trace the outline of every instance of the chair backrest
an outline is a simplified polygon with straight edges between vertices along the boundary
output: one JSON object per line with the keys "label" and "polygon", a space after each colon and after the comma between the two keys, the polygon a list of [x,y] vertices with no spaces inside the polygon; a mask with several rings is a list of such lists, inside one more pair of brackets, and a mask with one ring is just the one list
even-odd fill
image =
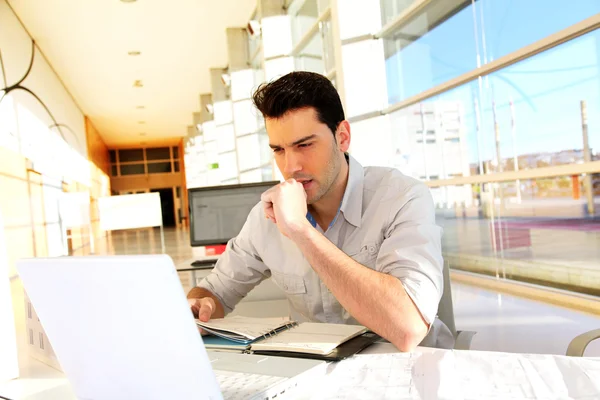
{"label": "chair backrest", "polygon": [[444,284],[443,293],[439,304],[438,311],[438,317],[449,329],[454,337],[456,338],[457,334],[454,317],[453,308],[451,285],[449,271],[449,263],[446,261],[444,261],[443,270],[443,276]]}

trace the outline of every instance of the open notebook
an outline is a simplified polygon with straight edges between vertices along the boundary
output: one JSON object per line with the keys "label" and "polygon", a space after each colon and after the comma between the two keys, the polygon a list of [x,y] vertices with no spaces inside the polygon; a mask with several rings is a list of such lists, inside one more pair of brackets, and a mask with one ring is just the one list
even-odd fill
{"label": "open notebook", "polygon": [[[376,335],[368,332],[365,326],[306,322],[299,324],[282,318],[254,318],[237,316],[220,319],[214,319],[206,323],[196,320],[198,326],[217,337],[205,336],[203,340],[207,349],[242,351],[265,354],[292,356],[310,355],[325,356],[336,353],[331,359],[341,359],[353,354],[380,338]],[[335,352],[338,348],[344,347],[350,345],[342,352]]]}

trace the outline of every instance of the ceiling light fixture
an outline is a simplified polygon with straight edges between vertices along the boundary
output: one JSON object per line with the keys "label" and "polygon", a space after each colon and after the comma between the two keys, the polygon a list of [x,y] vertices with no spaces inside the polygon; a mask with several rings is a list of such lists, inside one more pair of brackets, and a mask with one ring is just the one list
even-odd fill
{"label": "ceiling light fixture", "polygon": [[145,106],[136,106],[136,109],[145,109]]}
{"label": "ceiling light fixture", "polygon": [[138,124],[145,124],[145,121],[138,121]]}
{"label": "ceiling light fixture", "polygon": [[133,84],[133,87],[138,88],[142,88],[143,86],[143,84],[141,80],[135,80]]}
{"label": "ceiling light fixture", "polygon": [[146,133],[139,133],[140,136],[146,136]]}
{"label": "ceiling light fixture", "polygon": [[121,2],[126,3],[133,3],[137,1],[138,0],[121,0]]}
{"label": "ceiling light fixture", "polygon": [[129,50],[128,55],[133,56],[138,56],[142,53],[139,51],[130,51]]}

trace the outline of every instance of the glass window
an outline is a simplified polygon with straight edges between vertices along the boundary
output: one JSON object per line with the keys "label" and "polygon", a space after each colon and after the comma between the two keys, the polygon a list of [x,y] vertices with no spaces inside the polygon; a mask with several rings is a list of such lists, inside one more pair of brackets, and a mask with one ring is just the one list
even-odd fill
{"label": "glass window", "polygon": [[173,157],[174,159],[178,159],[179,157],[179,147],[175,146],[172,149],[173,153]]}
{"label": "glass window", "polygon": [[144,164],[128,164],[124,165],[120,165],[120,175],[130,175],[145,174]]}
{"label": "glass window", "polygon": [[129,149],[127,150],[119,150],[119,160],[121,163],[126,162],[132,162],[143,161],[144,159],[143,149]]}
{"label": "glass window", "polygon": [[148,172],[149,174],[158,173],[171,173],[171,162],[161,162],[155,163],[157,162],[153,163],[149,163],[147,164],[148,168]]}
{"label": "glass window", "polygon": [[174,172],[180,172],[179,162],[177,161],[175,161],[174,164]]}
{"label": "glass window", "polygon": [[170,149],[169,147],[163,147],[161,148],[147,148],[146,151],[146,158],[148,161],[157,160],[171,160]]}
{"label": "glass window", "polygon": [[116,151],[114,150],[110,150],[109,153],[110,162],[112,163],[116,163],[117,162],[116,158]]}
{"label": "glass window", "polygon": [[391,21],[397,16],[418,0],[381,0],[382,26],[388,23]]}
{"label": "glass window", "polygon": [[321,28],[321,33],[323,45],[323,52],[325,68],[326,74],[335,68],[335,57],[334,50],[332,25],[331,18],[322,23]]}
{"label": "glass window", "polygon": [[[584,0],[573,2],[558,0],[535,0],[508,2],[497,0],[482,0],[475,2],[448,0],[430,2],[421,12],[392,35],[384,40],[388,93],[388,102],[392,104],[415,95],[474,69],[480,64],[488,63],[557,32],[600,12],[600,2],[596,0]],[[384,12],[387,4],[393,3],[396,11],[401,13],[413,0],[401,1],[382,1]]]}
{"label": "glass window", "polygon": [[319,13],[318,9],[317,0],[305,0],[301,6],[301,7],[293,17],[292,19],[293,41],[294,45],[298,43],[299,41],[308,31],[314,24],[319,17]]}
{"label": "glass window", "polygon": [[[589,156],[591,160],[599,159],[600,138],[600,68],[600,30],[588,34],[484,77],[481,86],[475,80],[440,95],[390,114],[392,149],[395,153],[393,165],[413,176],[439,175],[443,178],[459,172],[465,175],[489,172],[508,171],[582,162],[584,158],[583,143],[582,110],[586,111],[586,126],[590,149]],[[427,146],[423,144],[422,130],[435,130],[435,135],[427,134],[425,139],[441,139]]]}
{"label": "glass window", "polygon": [[325,74],[325,64],[323,58],[323,44],[321,35],[317,33],[303,49],[301,49],[299,54],[295,58],[295,70],[301,70],[315,72],[321,74]]}
{"label": "glass window", "polygon": [[525,281],[541,283],[556,287],[587,293],[600,294],[595,280],[586,280],[574,266],[597,262],[598,249],[600,244],[596,233],[597,225],[590,217],[584,181],[586,177],[577,175],[519,181],[440,187],[432,190],[437,207],[435,220],[444,230],[442,245],[445,259],[450,260],[451,267]]}
{"label": "glass window", "polygon": [[111,168],[111,175],[114,176],[118,176],[118,172],[117,167],[116,165],[112,165]]}

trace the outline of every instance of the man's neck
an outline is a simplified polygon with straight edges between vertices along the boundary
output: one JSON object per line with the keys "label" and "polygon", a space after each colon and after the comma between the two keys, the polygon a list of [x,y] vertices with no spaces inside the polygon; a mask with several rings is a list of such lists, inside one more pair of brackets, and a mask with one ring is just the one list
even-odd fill
{"label": "man's neck", "polygon": [[317,202],[308,206],[308,210],[323,231],[326,231],[329,226],[336,216],[341,204],[347,185],[349,174],[349,165],[344,158],[342,164],[341,171],[329,192]]}

